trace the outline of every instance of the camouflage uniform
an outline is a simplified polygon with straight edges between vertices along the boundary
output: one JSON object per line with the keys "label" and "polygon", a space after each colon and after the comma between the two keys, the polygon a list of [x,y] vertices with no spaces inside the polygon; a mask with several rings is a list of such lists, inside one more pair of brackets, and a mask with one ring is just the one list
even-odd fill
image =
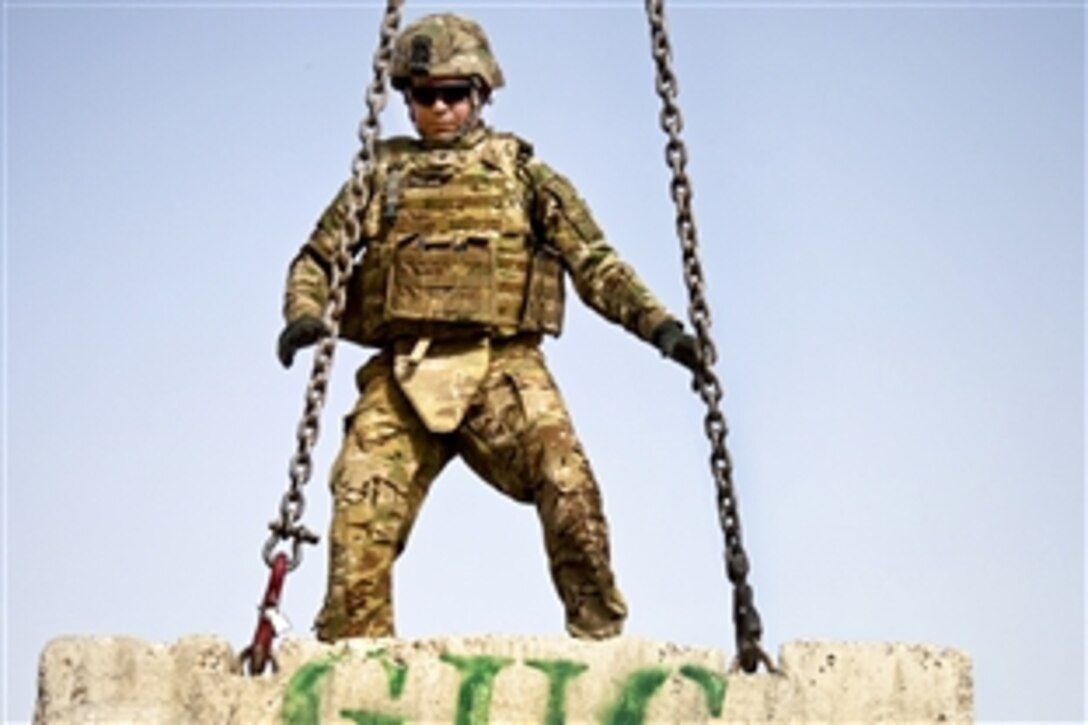
{"label": "camouflage uniform", "polygon": [[[577,637],[602,638],[619,634],[627,611],[611,570],[608,535],[599,490],[539,346],[544,334],[560,334],[564,299],[563,278],[569,276],[584,303],[648,342],[661,324],[672,319],[612,249],[568,181],[533,156],[530,145],[512,135],[494,132],[480,124],[451,143],[399,138],[380,142],[371,178],[372,198],[360,218],[365,252],[352,277],[341,333],[344,338],[381,349],[356,374],[360,398],[345,423],[345,439],[330,476],[334,501],[328,592],[315,626],[320,640],[393,635],[391,572],[433,480],[451,458],[458,455],[488,483],[515,500],[535,505],[543,526],[552,579],[565,608],[568,632]],[[328,270],[346,214],[342,189],[290,267],[284,310],[288,322],[320,314],[328,294]]]}

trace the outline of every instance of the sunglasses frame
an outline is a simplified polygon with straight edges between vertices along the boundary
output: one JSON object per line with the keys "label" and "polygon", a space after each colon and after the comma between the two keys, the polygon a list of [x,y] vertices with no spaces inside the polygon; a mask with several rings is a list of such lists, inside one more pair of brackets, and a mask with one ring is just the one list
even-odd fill
{"label": "sunglasses frame", "polygon": [[425,107],[433,107],[440,97],[446,106],[454,105],[470,98],[473,90],[473,85],[467,84],[429,86],[411,87],[408,94],[413,102]]}

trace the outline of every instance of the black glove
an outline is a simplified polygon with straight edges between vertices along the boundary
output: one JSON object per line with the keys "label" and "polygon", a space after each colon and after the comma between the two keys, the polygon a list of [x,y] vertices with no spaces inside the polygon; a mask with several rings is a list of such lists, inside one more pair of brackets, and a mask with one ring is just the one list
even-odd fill
{"label": "black glove", "polygon": [[652,337],[653,344],[660,350],[663,355],[672,359],[695,373],[697,368],[696,341],[694,336],[684,332],[682,324],[675,320],[667,320],[659,325],[654,331]]}
{"label": "black glove", "polygon": [[326,336],[328,331],[321,319],[311,315],[306,315],[287,324],[279,336],[277,348],[278,357],[284,368],[290,368],[296,352],[300,349],[314,344]]}

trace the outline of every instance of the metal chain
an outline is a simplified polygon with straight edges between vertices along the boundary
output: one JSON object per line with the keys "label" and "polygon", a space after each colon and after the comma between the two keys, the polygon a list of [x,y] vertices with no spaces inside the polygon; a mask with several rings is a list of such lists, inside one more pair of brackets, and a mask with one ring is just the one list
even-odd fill
{"label": "metal chain", "polygon": [[[332,268],[329,297],[321,315],[329,333],[318,344],[305,397],[305,407],[296,432],[297,448],[289,463],[290,488],[281,500],[279,518],[269,524],[271,534],[262,548],[262,557],[272,571],[264,598],[259,608],[258,624],[252,642],[238,656],[238,667],[251,676],[260,676],[269,664],[278,669],[271,642],[279,631],[278,605],[285,575],[301,563],[303,544],[315,544],[319,538],[300,522],[305,506],[303,487],[311,477],[313,467],[312,452],[320,432],[320,414],[325,402],[340,322],[346,303],[346,285],[352,271],[354,246],[361,237],[360,217],[370,198],[369,173],[380,130],[379,116],[386,103],[386,85],[392,58],[392,45],[399,25],[402,0],[388,0],[380,31],[379,46],[373,58],[373,79],[367,89],[368,114],[358,129],[361,148],[352,163],[352,176],[344,209],[346,221],[341,231]],[[291,555],[274,551],[279,543],[291,540]]]}
{"label": "metal chain", "polygon": [[722,388],[712,368],[718,356],[710,336],[711,314],[706,300],[704,276],[698,256],[697,229],[691,206],[692,186],[686,173],[687,149],[680,136],[683,126],[681,111],[677,104],[677,80],[671,66],[671,48],[665,24],[664,0],[646,0],[645,5],[650,26],[652,55],[656,65],[656,90],[663,103],[659,124],[668,137],[665,149],[666,161],[672,172],[670,194],[677,208],[676,227],[682,251],[683,274],[689,297],[688,315],[696,334],[697,369],[695,387],[708,409],[704,425],[711,447],[710,465],[716,485],[720,521],[725,541],[725,561],[727,574],[734,587],[733,612],[737,646],[737,662],[745,672],[753,673],[762,661],[769,671],[774,671],[773,663],[760,647],[762,624],[754,603],[753,589],[747,582],[749,561],[742,544],[740,520],[732,478],[733,464],[725,443],[728,427],[720,406]]}
{"label": "metal chain", "polygon": [[346,301],[346,289],[353,263],[353,247],[361,237],[360,217],[371,196],[369,173],[380,131],[379,116],[387,101],[386,87],[393,54],[393,42],[399,26],[403,0],[387,0],[379,37],[379,46],[373,57],[373,79],[366,91],[368,113],[357,131],[362,146],[352,162],[352,176],[346,197],[345,220],[332,267],[329,297],[323,311],[323,320],[329,333],[318,344],[305,397],[305,407],[296,432],[297,448],[289,463],[290,488],[282,499],[278,519],[268,524],[272,533],[263,547],[262,556],[269,567],[273,566],[275,548],[281,541],[292,540],[289,570],[295,570],[301,561],[302,544],[315,544],[319,538],[299,522],[306,506],[302,488],[311,477],[313,467],[312,452],[319,436],[321,411],[324,406],[339,328]]}

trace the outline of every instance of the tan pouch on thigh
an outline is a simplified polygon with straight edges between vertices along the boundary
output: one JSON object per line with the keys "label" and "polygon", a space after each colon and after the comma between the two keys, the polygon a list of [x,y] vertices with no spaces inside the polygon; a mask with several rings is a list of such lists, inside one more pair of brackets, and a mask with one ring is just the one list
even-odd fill
{"label": "tan pouch on thigh", "polygon": [[394,349],[394,375],[400,387],[428,429],[435,433],[449,433],[457,428],[464,416],[471,399],[478,389],[488,370],[490,359],[490,346],[487,338],[472,341],[434,342],[427,338],[416,340],[397,340]]}

